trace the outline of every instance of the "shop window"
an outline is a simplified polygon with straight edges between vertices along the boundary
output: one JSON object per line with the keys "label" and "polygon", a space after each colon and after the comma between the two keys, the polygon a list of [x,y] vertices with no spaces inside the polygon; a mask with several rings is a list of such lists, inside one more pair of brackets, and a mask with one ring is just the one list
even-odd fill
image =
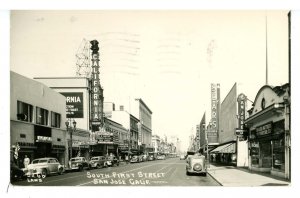
{"label": "shop window", "polygon": [[36,123],[42,125],[48,125],[48,110],[46,110],[42,108],[36,107]]}
{"label": "shop window", "polygon": [[285,170],[285,155],[284,144],[284,140],[283,138],[279,140],[274,140],[273,143],[273,168],[278,170],[283,171]]}
{"label": "shop window", "polygon": [[61,120],[61,115],[57,113],[53,112],[51,112],[51,126],[54,127],[60,128]]}
{"label": "shop window", "polygon": [[17,119],[20,120],[28,122],[32,122],[33,108],[33,106],[29,104],[19,101],[17,101]]}

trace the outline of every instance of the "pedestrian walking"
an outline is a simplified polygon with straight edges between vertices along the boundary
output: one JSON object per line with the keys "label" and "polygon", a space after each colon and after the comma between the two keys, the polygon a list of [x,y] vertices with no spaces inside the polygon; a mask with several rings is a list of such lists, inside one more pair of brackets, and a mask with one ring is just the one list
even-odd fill
{"label": "pedestrian walking", "polygon": [[27,156],[28,155],[25,155],[24,162],[24,167],[27,168],[28,164],[29,166],[30,160]]}

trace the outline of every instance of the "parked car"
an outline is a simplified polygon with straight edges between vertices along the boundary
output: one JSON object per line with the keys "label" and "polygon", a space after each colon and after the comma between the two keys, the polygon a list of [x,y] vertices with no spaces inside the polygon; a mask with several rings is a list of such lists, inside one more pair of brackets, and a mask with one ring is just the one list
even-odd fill
{"label": "parked car", "polygon": [[95,156],[93,157],[92,157],[89,163],[91,168],[102,168],[107,166],[106,160],[107,161],[105,157],[103,156]]}
{"label": "parked car", "polygon": [[115,156],[110,156],[109,157],[108,156],[106,160],[105,164],[106,162],[105,166],[111,167],[115,165],[119,166],[119,159]]}
{"label": "parked car", "polygon": [[142,162],[143,162],[143,155],[138,155],[139,161]]}
{"label": "parked car", "polygon": [[58,173],[56,174],[61,174],[65,171],[64,166],[60,164],[58,160],[56,158],[46,157],[47,158],[42,158],[34,159],[28,166],[28,167],[23,169],[24,172],[27,177],[40,177],[44,178],[48,175]]}
{"label": "parked car", "polygon": [[159,160],[165,160],[165,155],[158,155],[157,158]]}
{"label": "parked car", "polygon": [[194,155],[190,155],[187,159],[186,170],[186,174],[189,175],[192,173],[203,174],[205,177],[207,174],[207,168],[206,163],[205,156],[204,156],[200,154],[196,154]]}
{"label": "parked car", "polygon": [[88,161],[83,157],[74,157],[76,158],[71,158],[69,161],[69,166],[71,170],[76,170],[81,171],[85,168],[90,169],[90,165]]}
{"label": "parked car", "polygon": [[139,163],[140,161],[140,159],[138,155],[133,155],[130,161],[130,163]]}
{"label": "parked car", "polygon": [[145,162],[143,161],[148,161],[149,157],[147,154],[143,154],[145,155],[142,155],[142,161]]}
{"label": "parked car", "polygon": [[186,157],[182,154],[181,156],[180,154],[180,160],[184,160],[185,158]]}
{"label": "parked car", "polygon": [[155,160],[154,159],[154,156],[153,155],[149,155],[149,156],[148,160],[151,161]]}

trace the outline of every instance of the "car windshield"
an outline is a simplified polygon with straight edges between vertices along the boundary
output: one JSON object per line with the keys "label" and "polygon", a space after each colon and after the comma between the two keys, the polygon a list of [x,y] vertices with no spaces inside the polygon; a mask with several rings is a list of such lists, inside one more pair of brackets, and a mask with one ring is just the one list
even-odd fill
{"label": "car windshield", "polygon": [[92,157],[91,160],[99,160],[99,157]]}
{"label": "car windshield", "polygon": [[33,164],[43,163],[47,163],[48,160],[46,159],[35,159],[37,160],[33,160],[32,163]]}
{"label": "car windshield", "polygon": [[80,158],[73,158],[69,161],[75,162],[76,161],[82,161],[82,159]]}

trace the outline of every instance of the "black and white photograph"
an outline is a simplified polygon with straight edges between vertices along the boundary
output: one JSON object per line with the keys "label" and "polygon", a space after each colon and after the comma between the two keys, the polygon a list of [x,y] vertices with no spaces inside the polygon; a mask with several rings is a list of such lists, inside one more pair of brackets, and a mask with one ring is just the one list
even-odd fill
{"label": "black and white photograph", "polygon": [[7,192],[23,189],[55,188],[68,187],[72,189],[110,189],[111,193],[121,187],[140,190],[161,187],[178,187],[204,189],[211,187],[209,192],[230,187],[242,187],[273,188],[288,191],[293,184],[292,179],[297,177],[291,164],[296,157],[292,150],[292,116],[291,93],[296,93],[292,79],[293,31],[296,25],[293,16],[299,16],[299,12],[288,9],[224,10],[213,9],[207,10],[129,9],[125,10],[109,9],[85,10],[17,10],[9,10],[9,68],[8,109],[9,113],[7,157],[10,171]]}

